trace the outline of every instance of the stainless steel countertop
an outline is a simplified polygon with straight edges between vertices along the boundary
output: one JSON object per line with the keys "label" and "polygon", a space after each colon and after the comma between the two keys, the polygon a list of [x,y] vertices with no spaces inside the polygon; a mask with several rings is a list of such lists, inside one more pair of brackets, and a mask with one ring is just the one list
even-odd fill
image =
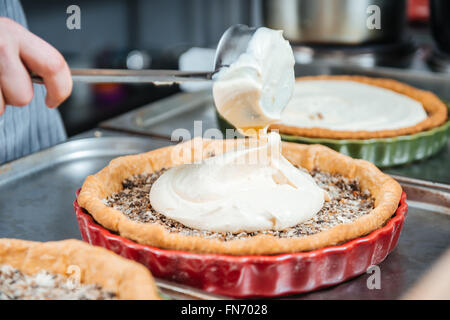
{"label": "stainless steel countertop", "polygon": [[[0,237],[7,237],[41,241],[60,240],[70,238],[81,238],[72,205],[76,191],[87,176],[96,172],[105,166],[112,158],[129,153],[138,153],[170,144],[168,140],[141,136],[100,129],[83,133],[62,144],[7,164],[0,167]],[[450,216],[444,212],[449,208],[439,207],[420,202],[420,192],[415,201],[409,202],[410,207],[397,248],[380,264],[382,289],[378,290],[368,290],[366,283],[370,274],[365,274],[336,286],[311,293],[285,297],[296,299],[397,299],[409,289],[445,250],[450,242]],[[208,295],[190,292],[189,288],[183,288],[192,296],[208,298]],[[166,282],[161,282],[161,286],[167,286]]]}

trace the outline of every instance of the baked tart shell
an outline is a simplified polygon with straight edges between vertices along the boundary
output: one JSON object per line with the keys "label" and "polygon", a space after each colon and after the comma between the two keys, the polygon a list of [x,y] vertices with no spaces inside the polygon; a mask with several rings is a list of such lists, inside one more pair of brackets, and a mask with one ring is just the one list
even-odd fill
{"label": "baked tart shell", "polygon": [[122,189],[122,180],[136,174],[156,172],[162,169],[196,161],[234,149],[237,145],[245,143],[244,139],[232,140],[205,140],[197,137],[194,140],[141,154],[122,157],[112,160],[109,165],[96,174],[88,177],[85,181],[78,196],[77,202],[83,208],[103,227],[138,243],[165,249],[188,251],[192,252],[234,255],[264,255],[309,251],[329,246],[333,246],[366,235],[382,226],[390,219],[397,209],[402,191],[400,186],[394,179],[383,173],[372,164],[363,160],[356,160],[319,145],[305,145],[283,142],[283,155],[292,163],[308,170],[318,169],[325,172],[339,174],[352,179],[357,178],[362,188],[369,190],[375,201],[375,206],[372,211],[350,223],[341,224],[316,234],[294,238],[280,238],[270,235],[259,235],[248,238],[225,241],[217,239],[208,239],[198,236],[190,236],[168,231],[163,225],[137,222],[128,218],[121,212],[104,204],[104,199]]}
{"label": "baked tart shell", "polygon": [[346,139],[364,139],[387,138],[410,135],[437,127],[445,123],[448,116],[448,108],[436,95],[431,92],[415,88],[411,86],[395,80],[382,78],[374,78],[362,76],[338,75],[323,75],[319,76],[298,77],[295,81],[310,80],[344,80],[353,81],[388,89],[407,96],[421,103],[429,117],[413,126],[391,130],[365,131],[355,131],[333,130],[322,128],[305,128],[280,124],[275,124],[270,126],[271,129],[277,130],[282,134],[313,138]]}
{"label": "baked tart shell", "polygon": [[406,197],[404,192],[395,215],[385,225],[366,236],[355,239],[340,245],[327,247],[307,252],[291,253],[276,255],[265,255],[237,256],[214,254],[201,254],[184,251],[167,250],[137,243],[111,232],[94,221],[91,215],[81,208],[75,199],[74,206],[78,223],[84,240],[93,244],[107,248],[129,259],[135,260],[148,267],[154,276],[196,287],[215,294],[239,298],[254,297],[268,297],[307,292],[329,286],[338,284],[366,272],[369,267],[381,263],[396,246],[402,229],[407,210]]}
{"label": "baked tart shell", "polygon": [[107,290],[114,292],[119,299],[129,299],[133,300],[148,299],[160,299],[153,277],[145,267],[135,262],[123,258],[103,248],[91,246],[79,240],[69,240],[50,242],[37,242],[14,239],[0,239],[0,265],[4,264],[12,266],[25,274],[31,275],[43,270],[60,275],[67,276],[71,266],[77,266],[81,269],[80,282],[87,284],[96,284]]}

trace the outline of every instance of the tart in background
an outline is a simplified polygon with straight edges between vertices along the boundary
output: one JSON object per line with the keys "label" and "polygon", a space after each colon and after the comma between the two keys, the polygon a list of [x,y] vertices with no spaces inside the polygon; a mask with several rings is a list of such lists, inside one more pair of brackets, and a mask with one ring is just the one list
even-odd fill
{"label": "tart in background", "polygon": [[[135,262],[125,259],[106,249],[89,245],[79,240],[68,240],[52,242],[36,242],[14,239],[0,239],[0,287],[2,292],[1,297],[11,299],[112,299],[160,299],[153,277],[145,267]],[[57,297],[56,292],[60,292],[63,296]]]}
{"label": "tart in background", "polygon": [[[296,78],[296,83],[301,89],[303,84],[314,84],[317,80],[319,92],[313,92],[314,88],[305,90],[305,94],[311,94],[315,101],[306,101],[306,97],[301,97],[302,91],[295,93],[289,104],[283,112],[288,115],[291,108],[295,110],[295,104],[304,104],[298,110],[305,112],[322,112],[321,118],[311,122],[316,125],[302,126],[302,122],[295,125],[283,124],[290,121],[285,121],[283,115],[280,123],[275,124],[270,127],[288,135],[316,138],[335,139],[364,139],[389,138],[414,134],[435,128],[445,123],[447,119],[447,107],[438,97],[429,91],[421,90],[395,80],[380,78],[373,78],[361,76],[313,76]],[[351,122],[353,117],[351,113],[361,109],[370,112],[376,108],[372,113],[364,114],[366,118],[358,119],[361,123],[347,123],[350,126],[355,125],[356,129],[337,128],[327,129],[332,123],[326,121],[327,116],[326,112],[338,107],[340,103],[349,108],[347,115],[346,108],[341,108],[339,121],[346,120]],[[395,114],[396,103],[416,103],[415,109],[411,108],[410,112],[421,111],[416,108],[423,109],[424,117],[407,125],[402,123],[401,115]],[[352,98],[360,95],[362,90],[363,96],[360,103],[365,105],[352,110]],[[346,94],[330,91],[330,89],[319,89],[322,84],[336,85],[335,90],[348,90]],[[316,103],[325,104],[327,98],[334,95],[338,98],[334,100],[330,98],[328,106],[313,105]],[[375,98],[384,98],[378,101],[387,105],[373,104],[371,100]],[[308,105],[313,104],[312,110],[306,110]],[[389,120],[395,120],[397,124],[388,123]],[[325,112],[319,109],[326,106]],[[364,120],[368,121],[369,125],[364,124]],[[310,118],[316,114],[308,114]],[[382,126],[378,129],[374,126]],[[402,116],[408,117],[407,113]],[[377,90],[381,88],[387,90]],[[403,107],[398,104],[398,108]],[[304,117],[305,122],[308,117]]]}
{"label": "tart in background", "polygon": [[[324,76],[298,77],[297,82],[318,80],[323,81],[329,80],[336,81],[352,81],[367,85],[380,87],[408,97],[421,103],[427,115],[425,119],[411,126],[396,129],[368,131],[364,130],[355,131],[341,130],[333,130],[317,127],[303,127],[280,123],[272,125],[271,129],[278,130],[284,141],[309,144],[323,144],[337,151],[355,158],[367,160],[380,167],[386,167],[404,164],[430,157],[438,152],[447,145],[450,129],[450,122],[448,118],[448,107],[433,93],[415,88],[406,84],[390,79],[373,78],[361,76]],[[233,127],[217,113],[219,125],[222,131]],[[296,103],[294,99],[289,103]]]}

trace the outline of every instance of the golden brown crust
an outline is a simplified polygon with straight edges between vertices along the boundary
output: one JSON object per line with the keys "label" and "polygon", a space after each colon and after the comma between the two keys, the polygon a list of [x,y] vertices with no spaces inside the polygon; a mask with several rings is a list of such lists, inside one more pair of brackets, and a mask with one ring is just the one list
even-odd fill
{"label": "golden brown crust", "polygon": [[154,280],[150,273],[144,266],[121,257],[103,248],[92,246],[78,240],[68,240],[52,242],[36,242],[14,239],[0,239],[0,264],[8,264],[26,274],[33,274],[42,270],[67,276],[74,270],[72,266],[79,267],[81,271],[80,278],[81,283],[100,285],[102,288],[116,293],[119,299],[160,299]]}
{"label": "golden brown crust", "polygon": [[447,107],[438,97],[431,92],[418,89],[403,83],[391,79],[377,78],[373,78],[361,76],[335,75],[324,75],[318,76],[301,77],[296,79],[297,81],[308,80],[347,80],[359,82],[388,89],[407,96],[422,103],[422,104],[428,115],[426,119],[414,126],[392,130],[366,131],[354,131],[334,130],[322,128],[304,128],[279,124],[270,125],[271,129],[277,130],[281,133],[298,136],[319,138],[342,139],[360,139],[383,138],[393,137],[412,134],[428,130],[441,125],[447,120]]}
{"label": "golden brown crust", "polygon": [[[392,178],[384,174],[372,164],[363,160],[356,160],[319,145],[305,145],[283,142],[283,154],[291,163],[299,165],[309,170],[316,168],[331,173],[338,173],[350,178],[359,178],[362,187],[369,190],[375,199],[375,208],[368,214],[359,218],[352,223],[340,225],[316,234],[299,238],[279,238],[268,235],[260,235],[245,239],[226,241],[172,233],[162,226],[157,224],[134,222],[119,211],[105,205],[102,200],[113,193],[122,190],[122,180],[136,174],[152,172],[205,158],[213,154],[220,154],[245,142],[241,140],[204,140],[196,138],[188,142],[148,152],[143,154],[127,156],[115,159],[106,167],[96,174],[87,178],[78,197],[78,203],[90,213],[98,223],[122,236],[140,243],[155,246],[160,248],[190,251],[201,253],[212,253],[237,255],[273,254],[306,251],[333,245],[367,234],[383,225],[396,211],[402,191],[400,185]],[[203,147],[202,153],[194,150],[200,150],[199,146]]]}

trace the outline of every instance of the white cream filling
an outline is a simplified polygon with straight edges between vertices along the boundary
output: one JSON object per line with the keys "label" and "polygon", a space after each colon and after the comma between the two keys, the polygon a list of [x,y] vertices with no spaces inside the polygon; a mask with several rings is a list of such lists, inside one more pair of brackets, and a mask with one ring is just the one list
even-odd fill
{"label": "white cream filling", "polygon": [[371,131],[397,129],[412,126],[426,119],[427,115],[421,103],[413,99],[390,90],[353,81],[333,80],[309,80],[296,82],[293,96],[281,115],[281,123],[287,125],[308,128],[316,127],[335,130],[358,131]]}
{"label": "white cream filling", "polygon": [[219,113],[237,128],[247,128],[264,127],[279,120],[283,109],[287,104],[292,95],[295,80],[294,69],[295,60],[289,42],[283,38],[281,30],[277,31],[266,28],[259,28],[251,38],[246,52],[242,54],[230,67],[225,67],[216,75],[213,87],[213,93],[215,104]]}
{"label": "white cream filling", "polygon": [[280,154],[280,135],[271,132],[268,136],[268,141],[259,146],[250,147],[205,159],[202,163],[181,165],[164,172],[153,185],[150,192],[152,207],[158,212],[191,228],[219,232],[251,232],[263,230],[280,230],[294,226],[314,216],[323,207],[325,191],[318,186],[309,174],[297,169]]}
{"label": "white cream filling", "polygon": [[[296,168],[281,155],[281,139],[277,133],[271,133],[249,141],[261,143],[221,155],[206,159],[201,164],[187,164],[172,168],[162,174],[154,183],[149,194],[152,206],[155,210],[174,220],[194,229],[218,232],[251,232],[265,230],[280,230],[294,226],[312,217],[322,208],[326,194],[315,182],[310,175]],[[249,134],[249,129],[267,128],[269,124],[279,120],[283,109],[291,97],[295,81],[294,74],[294,57],[289,43],[283,39],[281,31],[259,28],[250,41],[247,51],[243,54],[229,68],[224,68],[217,74],[213,87],[214,100],[219,113],[245,134]]]}

